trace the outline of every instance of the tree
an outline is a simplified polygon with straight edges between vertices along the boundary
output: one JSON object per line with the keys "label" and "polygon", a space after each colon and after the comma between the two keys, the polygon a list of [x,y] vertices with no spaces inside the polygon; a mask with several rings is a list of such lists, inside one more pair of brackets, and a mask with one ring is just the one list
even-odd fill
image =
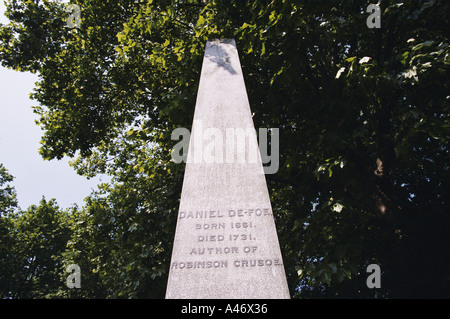
{"label": "tree", "polygon": [[[173,145],[170,136],[174,128],[191,126],[204,45],[208,38],[233,37],[237,42],[256,127],[280,127],[280,171],[267,177],[291,292],[294,297],[450,297],[450,263],[448,229],[450,222],[448,196],[449,164],[449,36],[448,32],[449,6],[446,1],[380,1],[381,28],[370,29],[366,25],[368,1],[251,1],[243,3],[238,1],[73,1],[83,7],[81,29],[64,28],[66,15],[61,4],[45,1],[10,0],[7,15],[11,23],[0,28],[0,58],[4,66],[40,73],[40,80],[32,96],[41,104],[34,109],[40,116],[39,123],[44,130],[41,152],[44,158],[76,157],[72,165],[85,177],[107,172],[114,177],[111,183],[92,195],[80,218],[86,220],[74,245],[84,245],[100,271],[99,282],[106,287],[117,287],[108,297],[136,297],[163,296],[159,289],[166,276],[183,173],[183,167],[171,162],[170,150]],[[382,272],[382,288],[371,290],[365,286],[368,264],[378,264]],[[133,246],[131,239],[141,240],[142,245]],[[99,238],[99,228],[109,236]]]}
{"label": "tree", "polygon": [[14,240],[12,234],[14,228],[13,223],[10,217],[14,212],[17,207],[16,193],[14,187],[8,184],[13,181],[13,176],[9,174],[6,168],[0,163],[0,240],[0,269],[2,269],[0,276],[0,298],[6,298],[8,295],[8,278],[12,277],[14,273],[14,264],[10,254],[11,248],[14,244]]}
{"label": "tree", "polygon": [[8,170],[0,163],[0,188],[0,204],[0,217],[5,216],[13,212],[17,205],[17,196],[15,190],[13,186],[8,184],[13,181],[14,177],[8,173]]}
{"label": "tree", "polygon": [[12,182],[13,178],[1,164],[0,167],[0,186],[4,186],[0,191],[0,270],[0,298],[47,298],[56,296],[63,287],[65,282],[60,280],[60,276],[64,273],[62,266],[62,253],[65,249],[70,235],[70,218],[69,214],[59,209],[54,200],[47,201],[43,198],[38,206],[32,205],[25,212],[17,208],[16,194],[14,188],[6,183]]}
{"label": "tree", "polygon": [[[175,222],[173,216],[177,211],[179,193],[172,190],[181,179],[176,175],[176,179],[165,173],[164,168],[152,172],[153,178],[148,178],[148,174],[133,175],[134,168],[130,166],[131,172],[120,172],[115,180],[123,179],[113,185],[104,184],[86,200],[86,205],[75,217],[75,229],[69,242],[64,257],[68,264],[74,263],[79,265],[82,271],[83,289],[67,292],[68,296],[88,298],[156,298],[164,296],[167,279],[167,268],[170,258]],[[153,166],[152,159],[148,158],[143,166]],[[148,198],[152,199],[150,204]]]}
{"label": "tree", "polygon": [[15,263],[17,267],[13,277],[13,282],[15,286],[15,298],[48,298],[57,294],[57,292],[65,287],[65,281],[60,279],[61,275],[66,273],[63,267],[62,253],[65,249],[70,235],[70,219],[68,213],[60,210],[54,200],[47,201],[43,198],[38,206],[32,205],[25,211],[19,212],[15,219],[15,238],[16,244],[13,248]]}

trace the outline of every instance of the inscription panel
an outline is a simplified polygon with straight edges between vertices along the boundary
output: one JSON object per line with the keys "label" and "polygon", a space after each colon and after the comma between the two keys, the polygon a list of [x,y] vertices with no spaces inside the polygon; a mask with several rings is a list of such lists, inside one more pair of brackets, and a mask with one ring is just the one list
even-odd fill
{"label": "inscription panel", "polygon": [[185,257],[183,260],[172,260],[171,265],[171,270],[188,271],[200,271],[210,269],[214,269],[218,271],[231,268],[238,269],[260,267],[277,267],[283,265],[280,256],[270,256],[258,238],[262,237],[258,232],[258,225],[264,222],[272,222],[272,213],[270,208],[242,208],[237,209],[197,210],[180,211],[178,215],[178,224],[195,238],[184,245],[184,251],[179,253]]}

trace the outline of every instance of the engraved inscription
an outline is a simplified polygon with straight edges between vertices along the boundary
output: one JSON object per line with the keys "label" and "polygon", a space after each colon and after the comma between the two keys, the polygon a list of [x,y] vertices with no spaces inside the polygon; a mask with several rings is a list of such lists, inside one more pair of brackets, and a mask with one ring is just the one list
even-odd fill
{"label": "engraved inscription", "polygon": [[198,236],[198,242],[204,242],[219,241],[223,241],[225,238],[225,236],[221,235],[210,235],[208,236]]}
{"label": "engraved inscription", "polygon": [[179,219],[186,219],[193,218],[197,219],[212,218],[235,217],[252,217],[271,216],[272,214],[268,208],[254,208],[250,209],[231,209],[226,212],[218,210],[194,211],[179,211]]}
{"label": "engraved inscription", "polygon": [[[238,254],[239,252],[239,247],[209,247],[207,248],[192,248],[190,255],[218,254]],[[247,254],[250,253],[255,253],[258,248],[257,246],[245,246],[242,251]]]}
{"label": "engraved inscription", "polygon": [[179,214],[179,219],[180,219],[187,218],[185,219],[192,218],[220,218],[225,216],[223,212],[219,211],[215,211],[213,210],[211,211],[198,211],[192,212],[194,211],[185,212],[181,211]]}
{"label": "engraved inscription", "polygon": [[[224,260],[220,261],[216,260],[214,261],[194,261],[172,262],[171,269],[181,269],[179,270],[188,269],[197,269],[220,268],[228,268],[228,261]],[[282,266],[281,260],[277,259],[236,259],[232,264],[235,268],[252,267],[261,267]]]}
{"label": "engraved inscription", "polygon": [[224,260],[226,261],[206,261],[186,262],[173,262],[171,266],[172,269],[183,269],[198,268],[202,269],[213,268],[219,268],[228,267],[228,261]]}
{"label": "engraved inscription", "polygon": [[251,216],[266,216],[271,215],[271,214],[268,208],[263,209],[257,208],[256,209],[252,209],[244,210],[240,209],[236,210],[230,210],[228,211],[228,215],[229,217],[233,217],[238,216],[238,217]]}
{"label": "engraved inscription", "polygon": [[195,229],[198,230],[206,230],[225,229],[225,223],[213,223],[211,224],[196,224]]}
{"label": "engraved inscription", "polygon": [[209,247],[210,248],[193,248],[190,254],[190,255],[217,254],[229,254],[238,253],[239,250],[238,247],[217,247],[213,248]]}
{"label": "engraved inscription", "polygon": [[260,266],[258,267],[265,266],[281,266],[282,264],[279,259],[254,259],[246,260],[248,259],[244,259],[240,260],[235,260],[233,264],[236,267],[251,267]]}
{"label": "engraved inscription", "polygon": [[246,209],[195,210],[191,211],[180,211],[178,218],[187,222],[192,219],[192,231],[196,232],[195,236],[196,240],[189,249],[188,254],[193,258],[206,258],[215,258],[213,256],[224,258],[224,260],[180,261],[172,262],[171,269],[183,270],[192,269],[211,269],[226,268],[230,267],[238,269],[257,267],[269,267],[282,266],[281,259],[271,256],[264,256],[264,252],[259,249],[256,230],[261,217],[272,216],[270,208],[248,208]]}
{"label": "engraved inscription", "polygon": [[249,240],[252,241],[257,239],[251,234],[230,234],[229,236],[229,240],[232,241],[245,241]]}
{"label": "engraved inscription", "polygon": [[247,222],[249,223],[245,222],[241,223],[239,222],[235,222],[237,223],[231,223],[231,228],[237,228],[235,229],[244,228],[252,228],[253,226],[252,222]]}

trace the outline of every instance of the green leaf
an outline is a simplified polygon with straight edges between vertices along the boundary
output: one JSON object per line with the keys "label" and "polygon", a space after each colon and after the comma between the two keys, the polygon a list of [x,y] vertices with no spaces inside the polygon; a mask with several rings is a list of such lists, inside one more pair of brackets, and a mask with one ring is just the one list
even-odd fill
{"label": "green leaf", "polygon": [[421,49],[425,47],[428,47],[434,44],[436,42],[432,40],[427,40],[429,41],[426,41],[422,43],[418,44],[411,49],[414,51],[416,51]]}

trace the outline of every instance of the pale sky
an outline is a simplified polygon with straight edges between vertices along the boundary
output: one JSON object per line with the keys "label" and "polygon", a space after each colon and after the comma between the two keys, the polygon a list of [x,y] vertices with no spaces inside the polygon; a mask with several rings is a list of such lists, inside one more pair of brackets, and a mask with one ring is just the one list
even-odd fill
{"label": "pale sky", "polygon": [[[48,200],[54,197],[61,208],[66,208],[76,203],[81,207],[83,203],[83,199],[88,196],[100,181],[100,178],[88,180],[84,177],[77,175],[74,169],[69,166],[68,159],[45,161],[38,155],[39,142],[43,132],[33,121],[38,118],[33,112],[31,106],[38,103],[28,98],[33,90],[34,84],[38,79],[37,75],[13,71],[0,66],[0,161],[15,178],[12,184],[16,189],[19,205],[23,210],[34,204],[38,205],[43,195]],[[4,14],[5,8],[2,0],[0,0],[0,23],[9,23]],[[103,176],[103,182],[109,179]]]}

